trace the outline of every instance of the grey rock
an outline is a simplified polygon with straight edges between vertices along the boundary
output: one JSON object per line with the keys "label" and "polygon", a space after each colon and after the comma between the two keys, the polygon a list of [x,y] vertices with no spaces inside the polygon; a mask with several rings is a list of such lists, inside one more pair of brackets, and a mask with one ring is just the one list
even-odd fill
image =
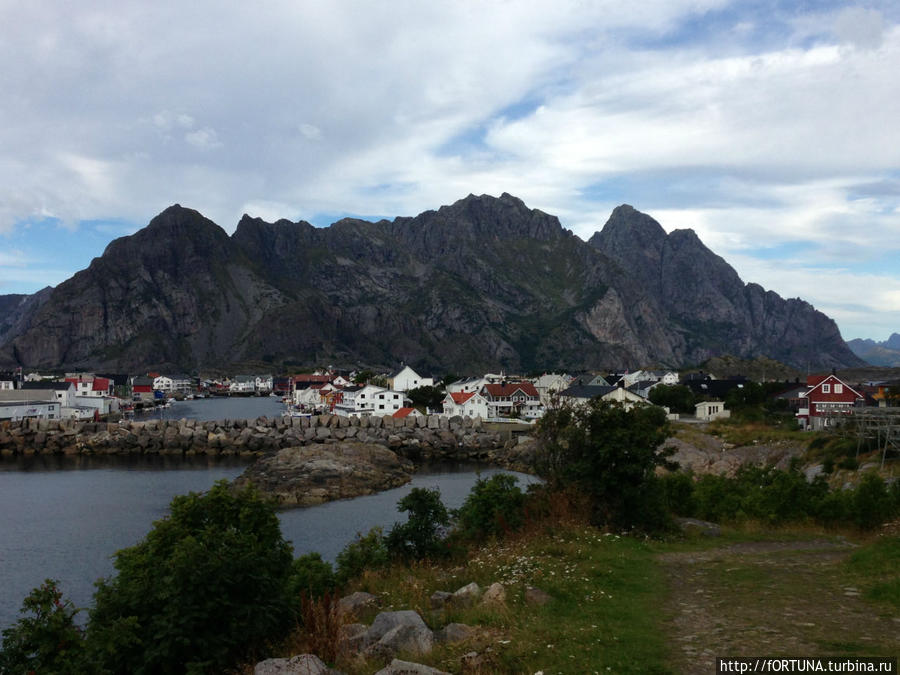
{"label": "grey rock", "polygon": [[473,604],[481,595],[481,590],[477,583],[473,582],[455,591],[452,595],[450,602],[455,605],[464,606]]}
{"label": "grey rock", "polygon": [[444,607],[448,601],[453,595],[452,593],[444,591],[435,591],[430,597],[431,609],[440,609]]}
{"label": "grey rock", "polygon": [[342,615],[352,614],[356,615],[360,610],[378,605],[378,598],[374,594],[358,591],[342,598],[338,602],[338,613]]}
{"label": "grey rock", "polygon": [[289,658],[278,658],[268,659],[258,663],[254,668],[254,675],[338,675],[338,672],[330,668],[316,656],[311,654],[304,654]]}
{"label": "grey rock", "polygon": [[482,597],[482,604],[487,605],[503,605],[506,601],[506,591],[504,585],[498,582],[495,582],[486,589]]}
{"label": "grey rock", "polygon": [[697,533],[704,536],[717,537],[721,535],[721,528],[718,524],[697,519],[677,517],[675,520],[679,527],[686,533]]}
{"label": "grey rock", "polygon": [[450,675],[449,673],[421,664],[401,660],[397,659],[393,659],[389,665],[375,673],[375,675]]}
{"label": "grey rock", "polygon": [[413,654],[419,656],[430,653],[434,644],[434,636],[432,631],[425,627],[424,622],[422,627],[406,624],[397,626],[389,630],[374,643],[366,649],[366,654],[393,655],[398,653]]}
{"label": "grey rock", "polygon": [[451,623],[439,630],[434,632],[434,640],[439,643],[447,643],[452,644],[464,641],[472,637],[474,633],[474,629],[467,625],[459,623]]}
{"label": "grey rock", "polygon": [[374,641],[378,640],[391,630],[399,626],[411,626],[415,628],[428,630],[427,626],[419,614],[413,610],[400,610],[396,611],[382,612],[378,614],[369,629],[369,635]]}

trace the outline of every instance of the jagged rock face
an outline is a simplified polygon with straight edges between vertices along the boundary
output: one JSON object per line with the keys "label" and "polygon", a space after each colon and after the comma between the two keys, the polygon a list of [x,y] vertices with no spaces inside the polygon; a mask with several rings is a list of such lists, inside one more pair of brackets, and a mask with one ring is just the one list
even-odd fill
{"label": "jagged rock face", "polygon": [[804,301],[797,299],[786,300],[756,284],[744,284],[732,267],[703,244],[692,230],[676,230],[667,235],[658,222],[626,205],[616,208],[603,230],[592,237],[589,243],[628,270],[641,289],[640,293],[662,318],[662,329],[670,335],[671,361],[675,363],[701,363],[714,356],[726,354],[749,358],[764,355],[800,368],[840,367],[857,362],[841,338],[836,323]]}
{"label": "jagged rock face", "polygon": [[102,257],[51,292],[45,303],[18,317],[8,332],[0,361],[36,367],[86,367],[128,370],[152,367],[194,370],[256,360],[278,363],[393,366],[402,360],[419,368],[447,371],[574,369],[657,364],[675,366],[723,353],[752,357],[763,353],[804,368],[859,363],[844,345],[833,322],[800,300],[785,300],[753,284],[744,285],[727,263],[707,249],[690,230],[667,234],[656,221],[626,205],[616,208],[606,226],[586,244],[548,215],[505,193],[500,198],[472,196],[416,217],[373,223],[347,218],[325,229],[286,221],[271,223],[244,216],[232,237],[197,212],[176,205],[163,212],[138,234],[112,241]]}

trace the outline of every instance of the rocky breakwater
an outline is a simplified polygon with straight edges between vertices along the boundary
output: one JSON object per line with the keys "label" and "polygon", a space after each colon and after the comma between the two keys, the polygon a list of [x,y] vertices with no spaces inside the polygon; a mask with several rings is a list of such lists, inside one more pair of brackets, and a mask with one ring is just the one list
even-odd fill
{"label": "rocky breakwater", "polygon": [[285,448],[320,446],[349,442],[372,443],[386,447],[400,456],[413,461],[476,461],[504,464],[504,458],[509,452],[499,434],[485,429],[480,419],[432,416],[397,419],[390,417],[347,418],[334,415],[322,415],[309,417],[214,421],[178,420],[131,421],[115,424],[89,423],[72,420],[29,420],[0,423],[0,456],[42,454],[111,454],[240,455],[256,456],[275,453]]}
{"label": "rocky breakwater", "polygon": [[410,480],[414,467],[411,462],[400,457],[394,452],[379,444],[345,441],[337,443],[285,448],[272,455],[261,457],[233,482],[239,488],[251,483],[264,493],[275,498],[281,506],[309,506],[327,501],[365,495],[401,486]]}

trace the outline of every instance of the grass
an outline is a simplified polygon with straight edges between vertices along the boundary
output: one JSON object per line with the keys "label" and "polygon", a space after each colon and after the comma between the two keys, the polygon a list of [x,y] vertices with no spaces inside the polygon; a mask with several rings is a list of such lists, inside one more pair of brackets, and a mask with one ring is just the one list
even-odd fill
{"label": "grass", "polygon": [[878,538],[856,551],[847,562],[845,568],[848,577],[857,583],[868,600],[894,610],[900,611],[900,536],[889,536]]}
{"label": "grass", "polygon": [[800,431],[795,428],[786,428],[782,429],[763,422],[742,422],[735,420],[717,420],[708,425],[709,433],[719,436],[726,442],[736,446],[741,446],[782,442],[797,442],[806,445],[814,435],[823,432],[808,432]]}
{"label": "grass", "polygon": [[[410,659],[452,672],[459,672],[462,655],[475,650],[484,658],[479,672],[492,673],[579,672],[667,673],[666,646],[659,624],[658,601],[664,593],[663,579],[648,541],[608,534],[587,526],[569,523],[501,542],[487,543],[460,564],[397,566],[380,573],[366,573],[350,590],[365,590],[379,596],[381,606],[358,618],[369,623],[380,610],[415,609],[435,631],[453,621],[479,628],[473,638],[457,645],[438,645],[430,655]],[[484,588],[499,580],[506,588],[506,604],[499,607],[472,606],[435,611],[430,608],[429,596],[437,590],[453,591],[473,581]],[[374,672],[384,663],[337,659],[336,667],[351,675]],[[553,598],[544,606],[526,604],[525,591],[530,585],[545,591]]]}
{"label": "grass", "polygon": [[[378,595],[380,606],[366,611],[358,620],[368,625],[379,611],[415,609],[434,631],[456,621],[477,628],[472,638],[454,645],[436,645],[431,654],[405,658],[453,673],[678,673],[695,669],[708,652],[736,654],[866,656],[893,655],[898,641],[891,628],[900,608],[900,538],[885,536],[862,538],[854,531],[830,532],[811,525],[772,528],[756,523],[726,529],[721,537],[694,536],[655,540],[604,533],[573,517],[562,520],[531,524],[528,532],[500,541],[482,542],[475,550],[439,564],[422,563],[365,573],[343,592],[362,590]],[[505,584],[506,605],[489,607],[479,605],[432,610],[429,597],[436,591],[453,591],[475,580],[484,589],[495,581]],[[299,631],[286,653],[297,654],[314,645],[326,655],[329,640],[336,641],[337,627],[323,618],[327,626],[317,642]],[[387,662],[338,656],[331,664],[349,675],[373,673]],[[546,592],[553,598],[544,606],[525,603],[525,591],[530,585]],[[480,666],[463,670],[463,656],[474,651],[480,656]]]}

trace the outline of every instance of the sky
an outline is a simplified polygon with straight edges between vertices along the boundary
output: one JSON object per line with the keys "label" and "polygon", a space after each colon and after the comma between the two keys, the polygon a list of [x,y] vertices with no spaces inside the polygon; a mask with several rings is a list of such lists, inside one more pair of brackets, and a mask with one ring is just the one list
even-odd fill
{"label": "sky", "polygon": [[0,1],[0,293],[29,293],[61,282],[90,263],[113,238],[133,233],[174,202],[196,209],[231,233],[244,212],[271,221],[284,218],[325,226],[347,215],[372,219],[411,216],[473,194],[512,194],[556,217],[583,240],[600,230],[614,207],[625,202],[654,217],[667,230],[693,228],[707,246],[731,264],[745,282],[755,282],[787,298],[799,296],[836,320],[844,338],[887,339],[900,325],[900,2],[879,0],[862,4],[812,1],[643,0],[639,2],[557,0],[349,1],[177,2]]}

